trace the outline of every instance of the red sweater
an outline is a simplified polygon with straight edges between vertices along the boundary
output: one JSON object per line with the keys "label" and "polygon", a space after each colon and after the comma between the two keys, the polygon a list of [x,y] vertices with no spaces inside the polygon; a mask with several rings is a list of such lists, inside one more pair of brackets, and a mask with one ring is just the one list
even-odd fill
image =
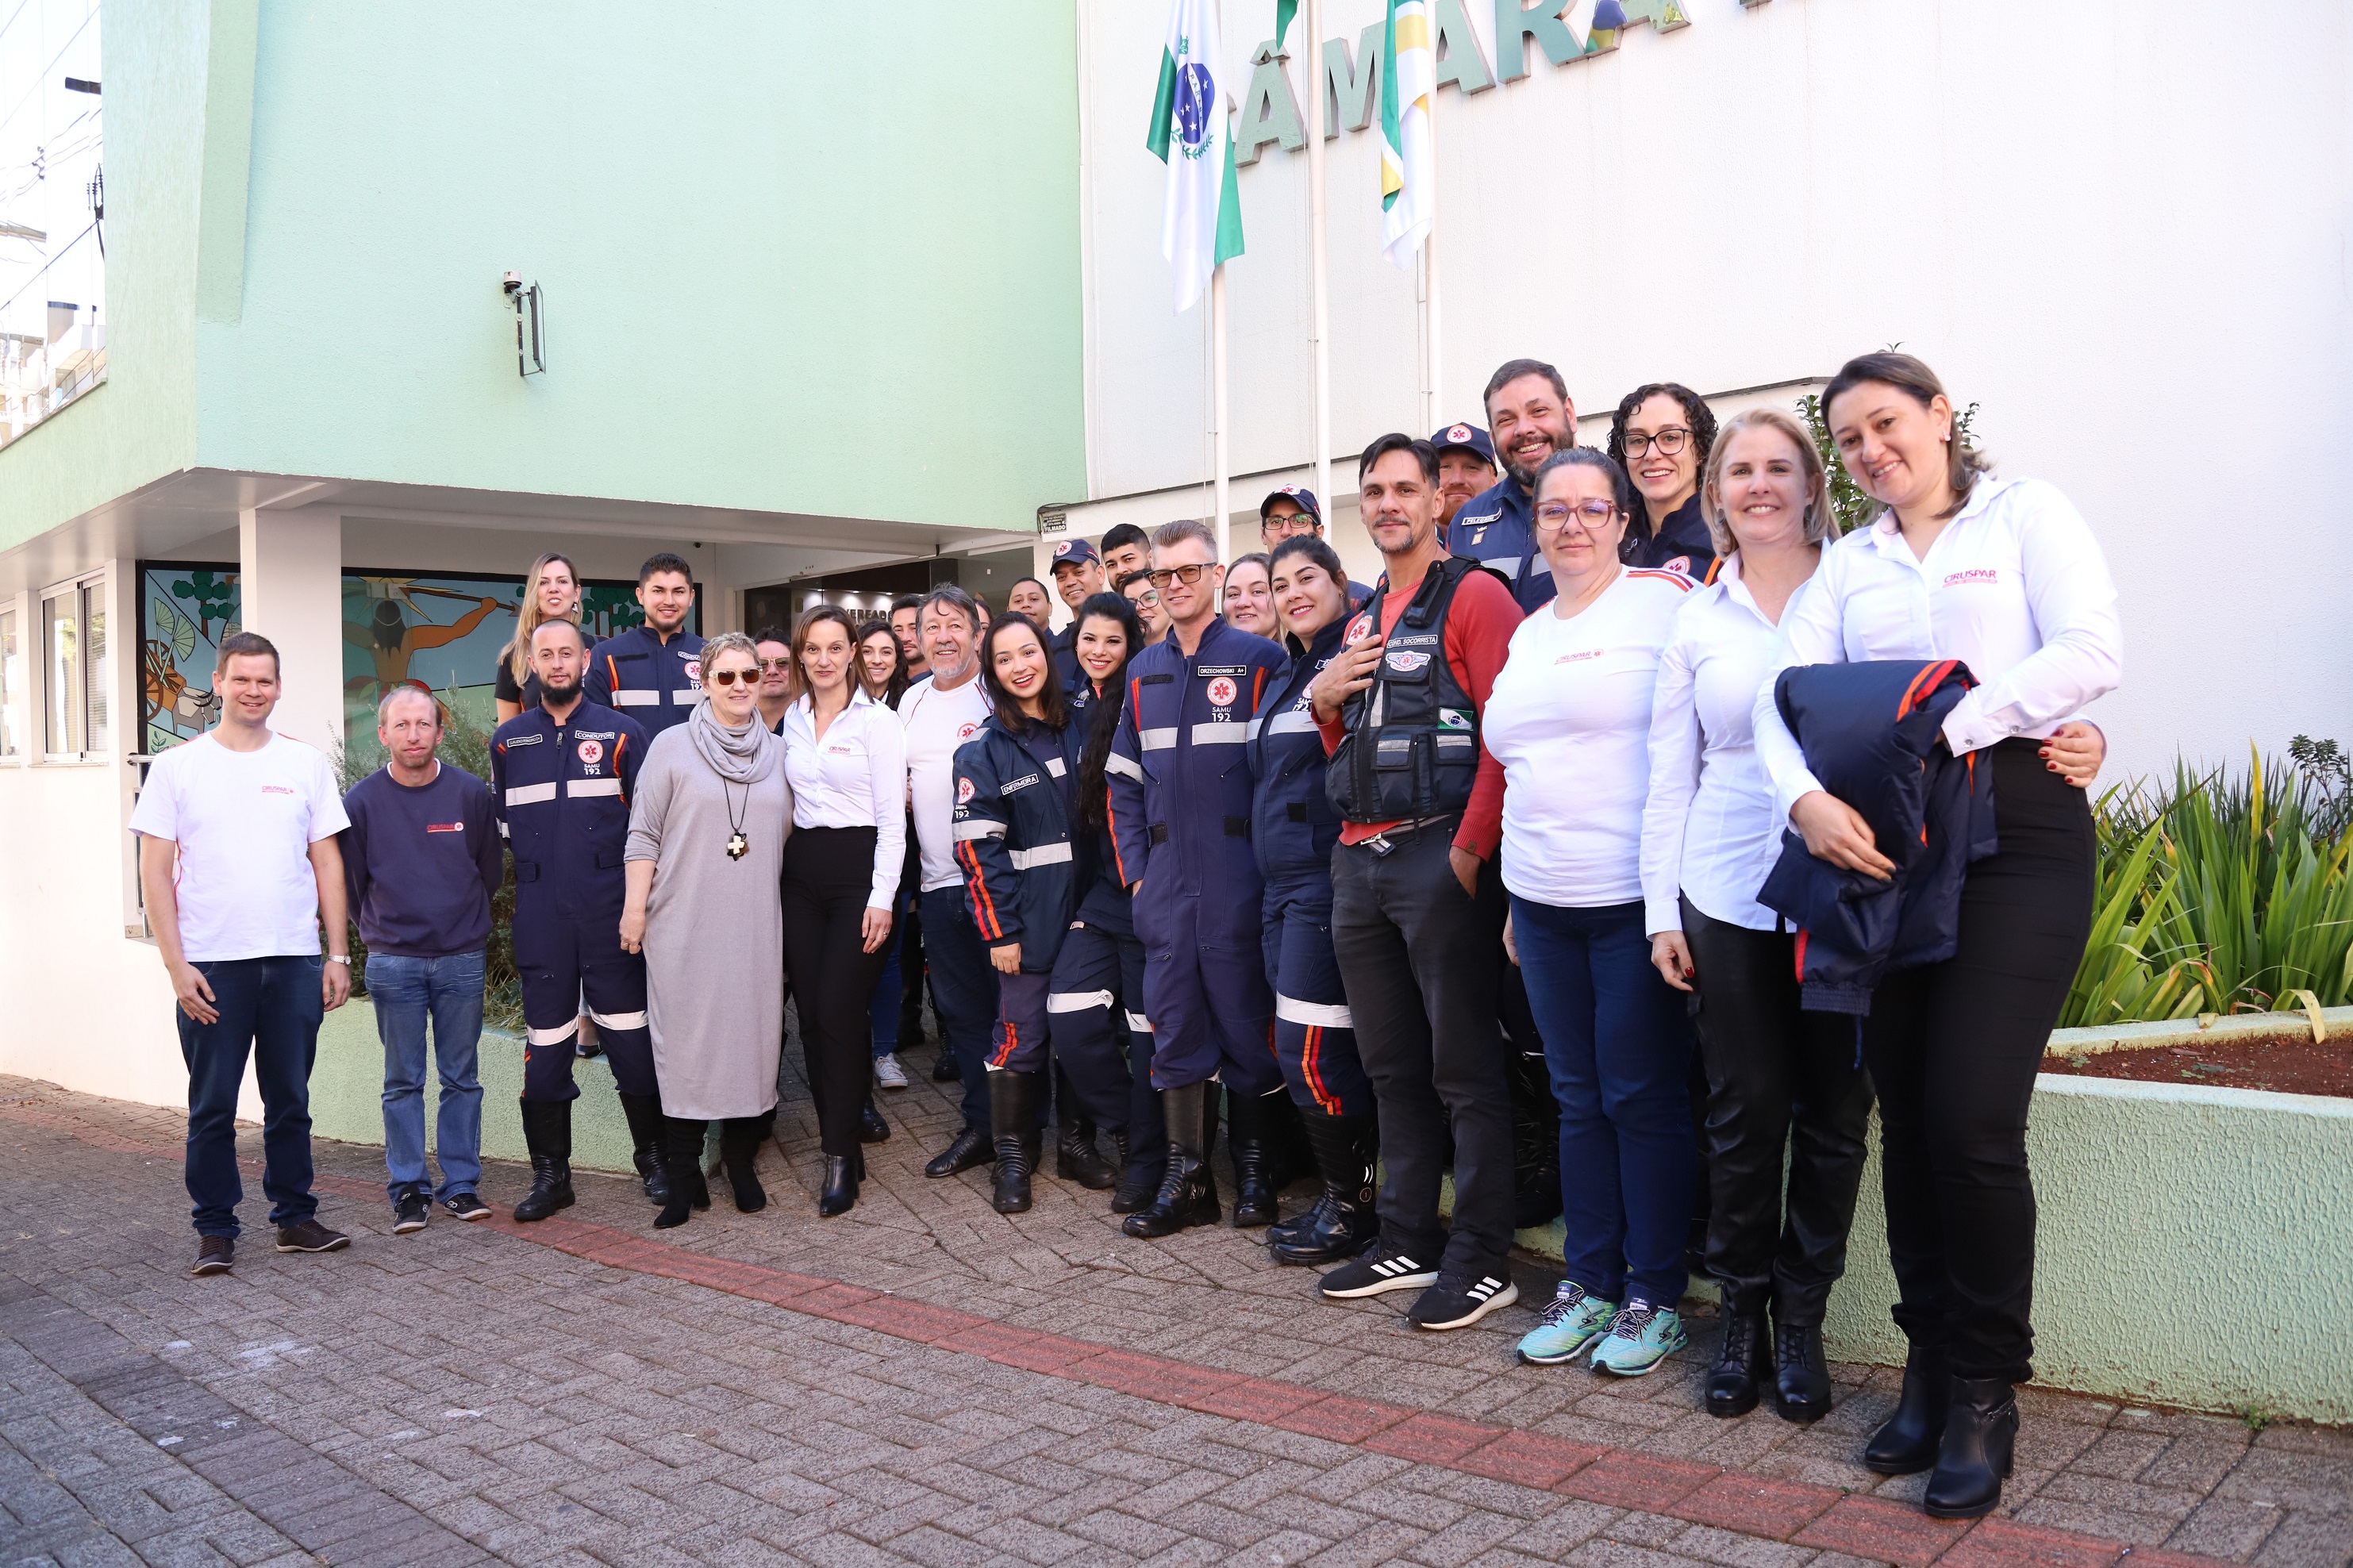
{"label": "red sweater", "polygon": [[[1444,625],[1444,653],[1457,681],[1472,696],[1475,710],[1482,714],[1508,656],[1510,638],[1525,616],[1510,590],[1486,572],[1472,572],[1458,585]],[[1452,846],[1469,850],[1482,861],[1492,859],[1500,843],[1500,819],[1504,789],[1504,770],[1482,744],[1478,773]],[[1419,581],[1387,594],[1379,608],[1381,634],[1387,637],[1419,587]],[[1358,844],[1399,824],[1344,824],[1341,843]],[[1335,751],[1345,733],[1345,719],[1319,726],[1327,755]],[[1360,612],[1343,641],[1354,641],[1368,629],[1368,612]]]}

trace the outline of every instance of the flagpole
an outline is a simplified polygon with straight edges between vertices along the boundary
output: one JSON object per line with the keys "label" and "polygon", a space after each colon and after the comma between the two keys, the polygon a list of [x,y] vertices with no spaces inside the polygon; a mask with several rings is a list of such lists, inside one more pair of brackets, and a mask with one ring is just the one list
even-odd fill
{"label": "flagpole", "polygon": [[1306,0],[1308,89],[1307,108],[1310,194],[1310,232],[1314,401],[1315,426],[1315,488],[1320,505],[1328,510],[1333,502],[1331,462],[1332,434],[1326,240],[1326,207],[1324,92],[1324,81],[1322,56],[1321,0]]}
{"label": "flagpole", "polygon": [[1430,205],[1431,225],[1421,246],[1424,272],[1423,333],[1425,357],[1422,416],[1422,429],[1435,431],[1443,416],[1440,409],[1442,359],[1440,349],[1440,270],[1435,243],[1436,226],[1435,218],[1438,162],[1435,133],[1436,106],[1439,95],[1434,81],[1428,96],[1426,116],[1430,142]]}
{"label": "flagpole", "polygon": [[1212,271],[1210,285],[1213,397],[1212,402],[1215,526],[1219,561],[1230,563],[1230,525],[1226,275],[1222,263]]}

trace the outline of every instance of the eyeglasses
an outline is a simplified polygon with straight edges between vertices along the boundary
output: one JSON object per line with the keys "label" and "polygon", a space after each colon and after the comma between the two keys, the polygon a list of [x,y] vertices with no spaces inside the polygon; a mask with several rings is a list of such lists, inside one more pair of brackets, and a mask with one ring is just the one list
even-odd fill
{"label": "eyeglasses", "polygon": [[722,688],[731,687],[739,680],[748,686],[756,684],[760,679],[759,672],[755,670],[725,669],[708,672],[706,679]]}
{"label": "eyeglasses", "polygon": [[789,672],[792,667],[792,659],[789,656],[758,660],[758,669],[763,672]]}
{"label": "eyeglasses", "polygon": [[1650,435],[1629,432],[1622,438],[1623,450],[1629,458],[1638,458],[1645,455],[1654,444],[1662,455],[1673,456],[1682,452],[1688,443],[1692,433],[1688,428],[1671,426]]}
{"label": "eyeglasses", "polygon": [[1315,533],[1320,526],[1314,517],[1303,512],[1268,517],[1261,521],[1261,534],[1286,537]]}
{"label": "eyeglasses", "polygon": [[1138,605],[1157,605],[1159,601],[1157,592],[1148,587],[1142,592],[1132,596],[1132,602]]}
{"label": "eyeglasses", "polygon": [[1206,563],[1192,563],[1172,568],[1152,570],[1147,576],[1155,588],[1165,589],[1173,582],[1191,585],[1197,584],[1210,566]]}
{"label": "eyeglasses", "polygon": [[1590,498],[1572,507],[1568,503],[1548,502],[1535,507],[1534,514],[1538,531],[1549,533],[1558,533],[1574,520],[1588,532],[1597,532],[1604,529],[1617,513],[1617,509],[1610,501]]}

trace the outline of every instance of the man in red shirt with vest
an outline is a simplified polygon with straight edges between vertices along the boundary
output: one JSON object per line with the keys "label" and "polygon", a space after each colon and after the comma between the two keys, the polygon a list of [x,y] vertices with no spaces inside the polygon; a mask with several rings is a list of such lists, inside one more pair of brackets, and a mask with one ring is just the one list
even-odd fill
{"label": "man in red shirt with vest", "polygon": [[[1465,1327],[1517,1299],[1504,1259],[1512,1239],[1513,1157],[1510,1092],[1495,1003],[1505,904],[1496,865],[1504,776],[1480,742],[1480,718],[1523,614],[1507,585],[1475,562],[1449,556],[1442,540],[1439,452],[1430,443],[1394,433],[1373,441],[1360,459],[1360,516],[1386,563],[1382,580],[1309,694],[1331,758],[1326,788],[1345,824],[1334,860],[1334,944],[1366,1069],[1374,1085],[1387,1179],[1377,1199],[1381,1244],[1324,1277],[1321,1290],[1334,1300],[1419,1289],[1409,1320],[1430,1331]],[[1450,1126],[1454,1148],[1455,1205],[1451,1237],[1439,1222],[1438,1197]]]}

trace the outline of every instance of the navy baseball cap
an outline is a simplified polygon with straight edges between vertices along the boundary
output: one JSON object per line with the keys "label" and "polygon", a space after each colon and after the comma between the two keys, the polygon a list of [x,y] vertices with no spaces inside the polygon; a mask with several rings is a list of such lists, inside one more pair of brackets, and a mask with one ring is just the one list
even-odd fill
{"label": "navy baseball cap", "polygon": [[1261,515],[1262,521],[1267,517],[1271,506],[1278,500],[1289,500],[1299,506],[1320,525],[1324,521],[1319,502],[1314,491],[1303,487],[1285,486],[1268,494],[1261,503]]}
{"label": "navy baseball cap", "polygon": [[1065,564],[1075,566],[1099,563],[1100,556],[1094,545],[1082,537],[1058,542],[1054,547],[1050,560],[1050,572]]}
{"label": "navy baseball cap", "polygon": [[1440,429],[1431,438],[1432,444],[1442,453],[1450,447],[1465,449],[1472,452],[1492,467],[1496,462],[1491,438],[1486,429],[1475,426],[1458,423]]}

